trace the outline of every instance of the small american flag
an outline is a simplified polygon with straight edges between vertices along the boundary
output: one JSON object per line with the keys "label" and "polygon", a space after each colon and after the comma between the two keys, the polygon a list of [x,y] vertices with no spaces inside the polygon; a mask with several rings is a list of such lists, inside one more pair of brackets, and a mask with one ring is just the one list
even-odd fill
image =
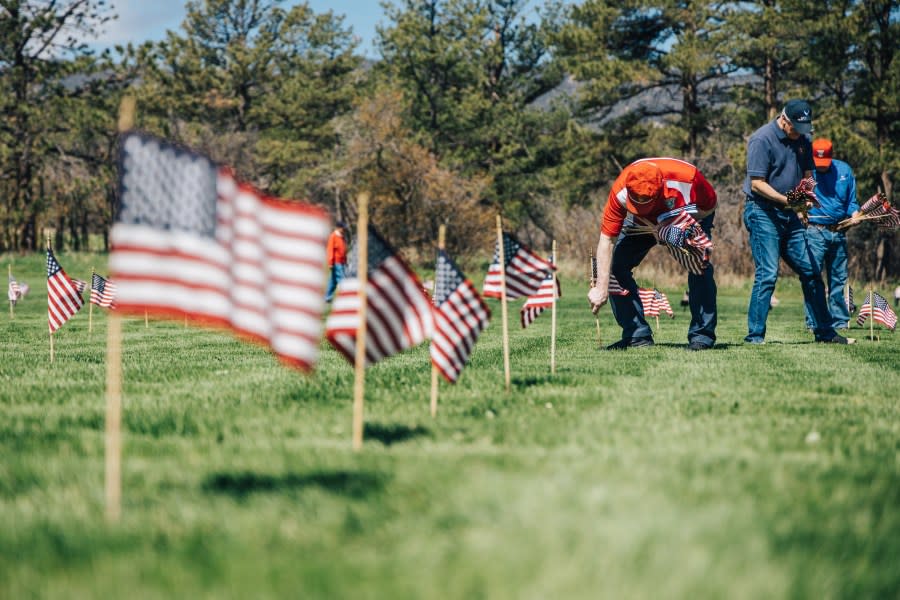
{"label": "small american flag", "polygon": [[[366,367],[418,344],[432,337],[434,332],[434,310],[418,278],[402,259],[370,225],[368,232],[368,270],[366,325]],[[360,320],[358,261],[358,245],[355,241],[349,255],[346,275],[339,283],[332,310],[326,322],[326,336],[333,347],[344,355],[350,363],[354,361],[356,338]]]}
{"label": "small american flag", "polygon": [[90,302],[99,306],[106,308],[114,308],[115,302],[116,287],[114,282],[94,273],[92,276],[92,281],[90,298]]}
{"label": "small american flag", "polygon": [[112,250],[109,263],[112,278],[116,283],[116,306],[122,312],[180,318],[190,316],[198,322],[229,328],[242,336],[267,345],[285,363],[304,370],[311,369],[318,356],[324,306],[325,251],[330,225],[326,212],[318,207],[266,196],[248,184],[238,181],[229,169],[216,165],[209,158],[148,135],[128,132],[120,140],[120,203],[111,233]]}
{"label": "small american flag", "polygon": [[[892,331],[896,328],[897,321],[897,317],[893,310],[889,307],[887,300],[875,291],[866,295],[864,302],[859,308],[859,313],[856,321],[858,325],[863,325],[867,318],[871,316],[874,321],[884,326]],[[874,307],[871,298],[874,294]]]}
{"label": "small american flag", "polygon": [[711,241],[697,221],[688,212],[682,212],[672,220],[659,224],[657,231],[657,235],[660,241],[665,245],[673,258],[693,274],[700,275],[708,267],[712,245]]}
{"label": "small american flag", "polygon": [[459,268],[444,250],[438,250],[433,301],[435,306],[434,316],[435,320],[434,335],[431,343],[430,352],[432,363],[448,382],[455,383],[458,379],[482,330],[488,326],[490,311],[481,298],[472,282],[465,277]]}
{"label": "small american flag", "polygon": [[66,274],[48,247],[47,253],[48,295],[48,320],[50,333],[55,332],[83,306],[84,302],[73,281]]}
{"label": "small american flag", "polygon": [[655,289],[638,288],[639,297],[643,306],[643,310],[644,316],[658,316],[660,309]]}
{"label": "small american flag", "polygon": [[20,285],[12,275],[11,272],[8,276],[8,299],[14,306],[22,295],[22,291]]}
{"label": "small american flag", "polygon": [[670,318],[674,318],[675,315],[670,303],[666,295],[662,292],[657,289],[654,289],[655,295],[655,299],[657,303],[658,308],[658,312],[665,312]]}
{"label": "small american flag", "polygon": [[[530,296],[538,290],[543,280],[555,269],[553,265],[533,252],[508,233],[504,232],[503,237],[504,260],[507,298],[512,299]],[[483,286],[483,295],[486,297],[501,298],[501,282],[498,243]]]}
{"label": "small american flag", "polygon": [[[614,275],[610,274],[610,277],[608,285],[608,294],[611,295],[625,296],[629,295],[629,291],[621,286]],[[591,252],[590,261],[590,266],[591,270],[590,277],[590,288],[596,287],[598,275],[598,266],[597,259]]]}
{"label": "small american flag", "polygon": [[610,274],[608,289],[608,293],[611,295],[628,296],[630,292],[627,288],[622,287],[614,275]]}
{"label": "small american flag", "polygon": [[72,282],[74,287],[79,294],[83,294],[87,287],[87,283],[83,280],[78,279],[73,277]]}
{"label": "small american flag", "polygon": [[552,307],[556,300],[554,299],[562,296],[559,281],[552,272],[541,284],[537,292],[529,296],[526,300],[520,312],[520,321],[523,328],[528,327],[546,309]]}

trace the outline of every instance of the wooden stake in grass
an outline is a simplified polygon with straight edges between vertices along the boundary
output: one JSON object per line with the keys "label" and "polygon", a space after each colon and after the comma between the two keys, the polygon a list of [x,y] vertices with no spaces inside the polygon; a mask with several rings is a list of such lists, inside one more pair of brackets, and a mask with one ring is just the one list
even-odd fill
{"label": "wooden stake in grass", "polygon": [[501,307],[503,350],[504,371],[505,381],[505,388],[507,392],[510,390],[511,379],[510,378],[510,358],[508,324],[507,292],[506,283],[505,254],[501,215],[496,215],[496,225],[498,240],[498,261],[500,274],[501,290]]}
{"label": "wooden stake in grass", "polygon": [[[435,419],[437,410],[439,386],[438,369],[432,362],[431,381],[431,396],[430,409],[431,417]],[[445,242],[446,226],[442,223],[439,227],[438,238],[438,247],[439,251],[445,249]],[[437,282],[435,279],[435,290],[436,292]]]}
{"label": "wooden stake in grass", "polygon": [[[15,304],[13,298],[8,295],[9,302],[10,318],[11,320],[15,318],[14,308]],[[8,264],[8,281],[12,282],[11,265],[12,264]]]}
{"label": "wooden stake in grass", "polygon": [[[52,328],[49,332],[50,361],[51,363],[54,362],[54,344],[53,333]],[[51,249],[51,244],[49,234],[46,239],[46,245],[48,256]],[[48,300],[49,302],[49,295]]]}
{"label": "wooden stake in grass", "polygon": [[352,446],[354,451],[360,451],[363,442],[364,412],[365,373],[367,322],[368,248],[368,208],[369,194],[364,192],[358,196],[357,251],[357,267],[359,308],[355,352],[355,369],[352,438]]}
{"label": "wooden stake in grass", "polygon": [[[551,309],[551,374],[556,374],[556,341],[557,319],[557,312],[558,290],[555,272],[554,274],[553,287],[553,303]],[[557,243],[555,239],[552,241],[551,262],[555,267],[557,264]]]}
{"label": "wooden stake in grass", "polygon": [[[595,287],[598,275],[597,259],[593,254],[593,248],[591,248],[590,253],[589,278],[589,287],[591,288]],[[602,347],[602,341],[600,325],[599,314],[596,314],[595,318],[598,346]]]}
{"label": "wooden stake in grass", "polygon": [[[89,334],[92,333],[92,322],[93,302],[89,302]],[[91,286],[93,287],[93,282],[95,271],[95,267],[92,266]]]}
{"label": "wooden stake in grass", "polygon": [[868,298],[870,305],[870,313],[869,317],[870,325],[870,338],[873,342],[876,340],[874,332],[874,287],[870,284],[869,290],[869,294]]}
{"label": "wooden stake in grass", "polygon": [[[118,522],[121,514],[121,413],[122,366],[121,349],[122,345],[121,318],[116,311],[110,311],[107,321],[107,357],[105,444],[105,515],[108,522]],[[130,96],[124,96],[120,105],[118,124],[119,134],[133,128],[135,109],[135,99]]]}

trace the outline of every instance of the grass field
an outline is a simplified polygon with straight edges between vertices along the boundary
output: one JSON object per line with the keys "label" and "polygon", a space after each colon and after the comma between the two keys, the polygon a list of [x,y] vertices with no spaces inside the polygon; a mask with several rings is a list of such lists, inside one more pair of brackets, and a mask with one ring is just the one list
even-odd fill
{"label": "grass field", "polygon": [[[887,598],[900,596],[900,341],[882,329],[880,341],[841,347],[814,344],[805,330],[795,277],[780,281],[766,346],[744,346],[748,287],[720,289],[719,346],[703,354],[684,351],[688,312],[663,321],[656,348],[600,353],[582,284],[564,279],[559,324],[557,376],[549,376],[549,313],[523,333],[515,321],[519,304],[511,305],[513,390],[503,392],[499,308],[457,387],[442,386],[438,419],[430,419],[427,344],[368,370],[366,443],[361,453],[350,451],[352,368],[328,347],[311,378],[284,368],[264,349],[222,334],[164,322],[125,321],[123,511],[121,523],[110,527],[103,520],[105,315],[94,310],[94,333],[89,335],[87,307],[56,334],[56,362],[49,364],[43,256],[15,257],[14,274],[33,288],[12,319],[0,315],[0,598],[60,597],[409,598]],[[60,262],[71,275],[85,278],[104,258],[61,254]],[[603,309],[603,343],[619,339],[610,311]],[[681,289],[664,289],[677,305]]]}

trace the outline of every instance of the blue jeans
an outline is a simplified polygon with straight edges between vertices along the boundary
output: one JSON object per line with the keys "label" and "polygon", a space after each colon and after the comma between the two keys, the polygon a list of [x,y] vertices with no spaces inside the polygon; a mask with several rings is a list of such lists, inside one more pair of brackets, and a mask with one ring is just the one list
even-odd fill
{"label": "blue jeans", "polygon": [[836,335],[826,303],[824,289],[819,267],[810,250],[804,227],[794,212],[758,203],[748,198],[745,204],[743,222],[749,233],[750,245],[755,266],[755,276],[748,311],[748,335],[743,339],[750,343],[760,343],[764,341],[766,330],[766,322],[778,274],[779,256],[799,275],[807,313],[813,317],[813,329],[816,340],[829,340]]}
{"label": "blue jeans", "polygon": [[[806,232],[809,246],[816,264],[825,269],[828,289],[827,300],[828,308],[832,319],[831,323],[834,329],[846,328],[850,319],[850,314],[844,298],[844,289],[847,281],[848,273],[847,267],[848,261],[846,235],[842,232],[835,232],[822,227],[809,225]],[[806,317],[807,326],[811,328],[813,321],[808,311]]]}
{"label": "blue jeans", "polygon": [[[633,270],[656,244],[655,238],[649,235],[627,236],[619,235],[613,253],[611,271],[622,287],[630,291],[628,296],[610,295],[610,303],[616,320],[623,330],[622,339],[652,337],[652,330],[644,318],[643,307],[639,297],[637,284],[633,276]],[[700,275],[688,274],[688,284],[692,319],[688,331],[688,342],[697,341],[712,347],[716,339],[715,332],[717,321],[716,299],[717,293],[712,264]],[[713,215],[709,215],[701,221],[701,227],[711,237]]]}
{"label": "blue jeans", "polygon": [[330,302],[332,301],[338,285],[343,278],[345,265],[341,264],[336,264],[332,266],[325,298],[326,302]]}

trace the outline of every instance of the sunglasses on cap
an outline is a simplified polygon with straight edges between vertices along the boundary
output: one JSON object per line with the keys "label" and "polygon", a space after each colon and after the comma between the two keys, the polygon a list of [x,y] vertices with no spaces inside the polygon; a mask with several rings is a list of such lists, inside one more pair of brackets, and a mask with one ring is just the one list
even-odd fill
{"label": "sunglasses on cap", "polygon": [[626,189],[626,191],[628,198],[632,203],[640,205],[646,204],[652,202],[656,196],[636,196]]}

